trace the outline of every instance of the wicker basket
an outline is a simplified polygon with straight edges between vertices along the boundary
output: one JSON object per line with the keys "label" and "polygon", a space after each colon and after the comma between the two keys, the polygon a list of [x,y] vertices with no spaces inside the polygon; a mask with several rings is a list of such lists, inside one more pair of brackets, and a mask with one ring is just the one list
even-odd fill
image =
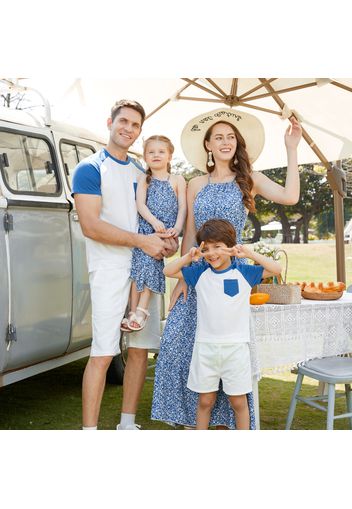
{"label": "wicker basket", "polygon": [[268,293],[270,296],[268,303],[277,304],[301,304],[301,289],[299,285],[289,285],[286,283],[288,266],[288,257],[286,251],[280,250],[276,253],[284,253],[286,260],[285,274],[283,281],[281,276],[278,277],[279,282],[276,284],[261,284],[257,285],[257,292]]}
{"label": "wicker basket", "polygon": [[303,289],[302,294],[302,295],[305,299],[314,300],[337,300],[341,298],[343,294],[343,292],[325,292],[327,293],[322,292],[318,293],[306,292]]}

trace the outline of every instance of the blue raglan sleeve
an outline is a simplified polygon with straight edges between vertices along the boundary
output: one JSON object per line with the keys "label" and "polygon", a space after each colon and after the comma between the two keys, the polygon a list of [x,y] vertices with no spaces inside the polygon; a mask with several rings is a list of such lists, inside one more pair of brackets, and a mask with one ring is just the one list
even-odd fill
{"label": "blue raglan sleeve", "polygon": [[262,279],[264,269],[265,268],[260,265],[239,264],[238,263],[237,268],[241,273],[251,287],[255,286],[255,285],[259,284]]}
{"label": "blue raglan sleeve", "polygon": [[82,163],[79,163],[75,170],[73,177],[72,184],[72,196],[77,193],[81,194],[102,195],[101,188],[101,179],[99,170],[94,164],[87,162],[82,161]]}
{"label": "blue raglan sleeve", "polygon": [[183,267],[181,270],[184,278],[187,284],[187,285],[191,286],[195,288],[200,276],[207,268],[208,267],[204,264],[201,264],[197,265],[192,265],[187,267]]}

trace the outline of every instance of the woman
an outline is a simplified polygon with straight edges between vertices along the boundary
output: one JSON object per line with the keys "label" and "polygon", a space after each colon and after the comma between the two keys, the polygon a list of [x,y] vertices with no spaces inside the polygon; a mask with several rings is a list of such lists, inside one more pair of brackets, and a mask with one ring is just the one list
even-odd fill
{"label": "woman", "polygon": [[[252,171],[251,165],[259,156],[264,144],[264,130],[260,121],[252,115],[246,113],[224,108],[201,115],[188,122],[183,131],[181,140],[184,152],[188,160],[197,168],[206,168],[208,174],[190,180],[187,193],[188,213],[181,254],[188,252],[195,243],[195,233],[206,220],[218,218],[229,220],[236,229],[238,242],[241,243],[241,234],[245,224],[248,211],[255,211],[254,197],[258,194],[268,200],[287,205],[296,204],[299,198],[299,177],[297,161],[297,147],[301,137],[301,127],[295,118],[290,119],[291,124],[284,135],[288,161],[285,187],[279,185],[271,180],[262,173]],[[170,311],[162,339],[156,368],[152,410],[152,419],[164,421],[176,425],[195,426],[198,394],[186,388],[194,341],[196,325],[196,299],[195,290],[191,289],[186,297],[186,285],[180,281],[174,293],[175,304]],[[220,385],[216,404],[213,409],[210,422],[210,426],[221,426],[232,429],[236,428],[235,416]],[[255,429],[253,394],[249,393],[247,397],[250,414],[250,428]]]}

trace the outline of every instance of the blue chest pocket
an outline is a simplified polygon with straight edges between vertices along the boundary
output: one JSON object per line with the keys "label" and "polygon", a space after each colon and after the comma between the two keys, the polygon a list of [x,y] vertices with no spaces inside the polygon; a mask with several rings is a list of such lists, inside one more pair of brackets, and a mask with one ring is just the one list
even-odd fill
{"label": "blue chest pocket", "polygon": [[224,293],[230,296],[231,297],[233,297],[238,294],[239,290],[238,281],[237,279],[225,279],[223,280],[224,286]]}
{"label": "blue chest pocket", "polygon": [[137,184],[137,182],[133,182],[133,186],[135,195],[135,200],[136,198]]}

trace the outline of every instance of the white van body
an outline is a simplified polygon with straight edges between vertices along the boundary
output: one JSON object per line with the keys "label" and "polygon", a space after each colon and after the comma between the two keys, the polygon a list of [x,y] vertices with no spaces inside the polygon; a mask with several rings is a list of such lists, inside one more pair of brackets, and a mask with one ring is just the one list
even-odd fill
{"label": "white van body", "polygon": [[72,174],[77,162],[97,151],[105,144],[105,140],[83,129],[55,122],[49,125],[25,111],[0,108],[0,387],[89,355],[91,339],[91,308],[84,238],[80,226],[71,193]]}

